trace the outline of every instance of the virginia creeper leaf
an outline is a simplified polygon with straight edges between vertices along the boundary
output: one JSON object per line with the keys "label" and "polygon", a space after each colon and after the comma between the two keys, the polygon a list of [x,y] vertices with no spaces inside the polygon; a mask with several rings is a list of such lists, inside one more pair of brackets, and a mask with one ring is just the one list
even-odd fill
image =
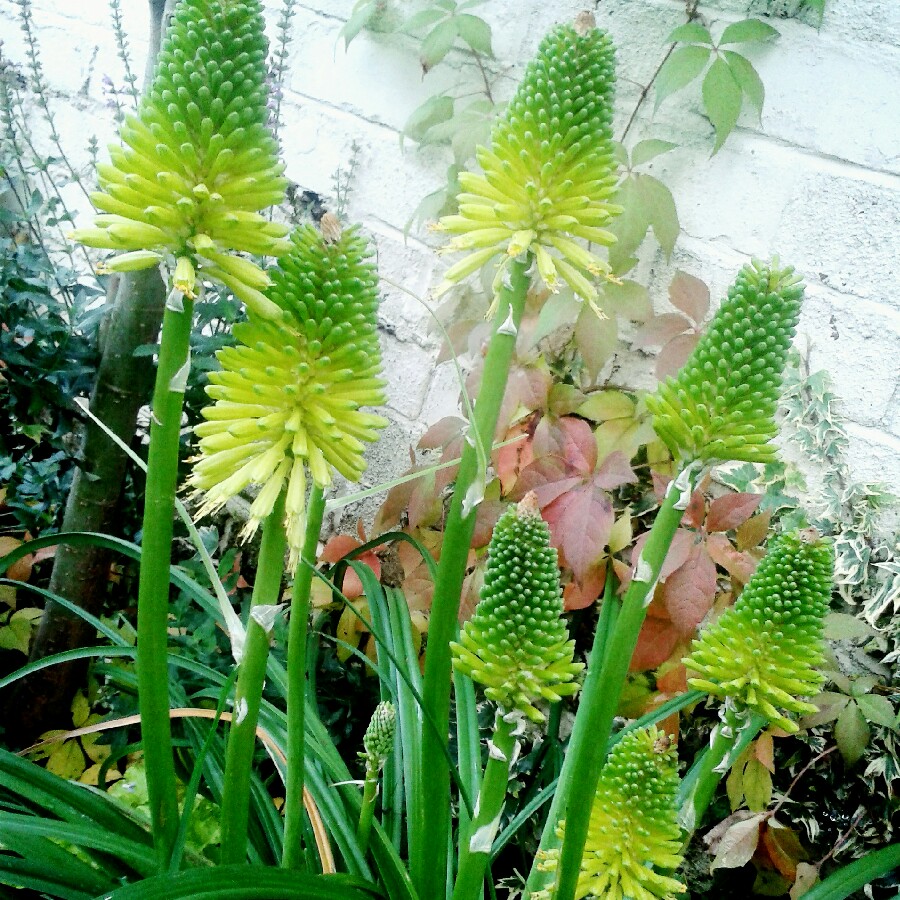
{"label": "virginia creeper leaf", "polygon": [[759,826],[763,819],[763,814],[758,814],[731,825],[722,837],[719,843],[715,858],[712,863],[711,869],[724,868],[738,868],[746,864],[751,859],[759,841]]}
{"label": "virginia creeper leaf", "polygon": [[662,589],[665,603],[674,626],[684,635],[692,633],[712,607],[716,592],[716,567],[703,543],[693,545],[685,563],[665,579]]}
{"label": "virginia creeper leaf", "polygon": [[892,703],[884,696],[872,694],[866,694],[857,698],[856,702],[865,718],[868,722],[896,730],[896,717]]}
{"label": "virginia creeper leaf", "polygon": [[458,35],[458,22],[456,18],[448,18],[432,29],[422,42],[420,53],[420,59],[423,69],[426,73],[444,58],[452,47]]}
{"label": "virginia creeper leaf", "polygon": [[709,31],[697,22],[690,22],[677,27],[668,36],[666,43],[685,42],[698,43],[712,45],[712,39]]}
{"label": "virginia creeper leaf", "polygon": [[779,32],[774,27],[756,19],[748,19],[727,25],[718,41],[719,45],[731,43],[760,42],[779,36]]}
{"label": "virginia creeper leaf", "polygon": [[672,252],[680,230],[680,225],[674,200],[670,190],[661,181],[649,175],[637,175],[637,181],[639,196],[644,207],[645,216],[652,227],[656,238],[668,258]]}
{"label": "virginia creeper leaf", "polygon": [[749,809],[753,812],[764,812],[768,807],[772,797],[772,781],[771,774],[754,756],[749,759],[745,767],[743,778],[743,792]]}
{"label": "virginia creeper leaf", "polygon": [[717,58],[710,67],[703,81],[702,92],[705,111],[716,132],[716,139],[713,150],[713,155],[719,150],[737,123],[741,108],[742,91],[727,63],[722,58]]}
{"label": "virginia creeper leaf", "polygon": [[459,35],[462,39],[472,50],[490,57],[493,56],[491,41],[491,29],[488,23],[475,15],[463,14],[456,17]]}
{"label": "virginia creeper leaf", "polygon": [[695,325],[700,325],[709,311],[710,299],[710,294],[708,286],[702,280],[678,269],[670,283],[668,291],[670,302],[678,309],[683,312],[692,320]]}
{"label": "virginia creeper leaf", "polygon": [[762,80],[754,67],[747,58],[733,51],[725,50],[723,56],[728,64],[735,79],[750,103],[755,109],[758,117],[760,117],[764,103],[765,95],[765,90]]}
{"label": "virginia creeper leaf", "polygon": [[848,766],[854,765],[862,756],[869,742],[871,733],[863,714],[856,702],[848,702],[838,717],[834,731],[835,738],[840,752]]}
{"label": "virginia creeper leaf", "polygon": [[699,76],[708,63],[712,50],[704,46],[689,45],[675,49],[661,68],[656,80],[656,94],[655,105],[657,109],[668,96],[683,88]]}
{"label": "virginia creeper leaf", "polygon": [[762,495],[743,493],[733,493],[714,499],[710,504],[706,520],[706,530],[712,532],[723,532],[735,529],[748,519],[757,509],[762,499]]}
{"label": "virginia creeper leaf", "polygon": [[662,154],[666,153],[674,149],[678,146],[676,143],[659,139],[649,139],[638,142],[633,148],[631,152],[631,166],[637,166],[643,164]]}

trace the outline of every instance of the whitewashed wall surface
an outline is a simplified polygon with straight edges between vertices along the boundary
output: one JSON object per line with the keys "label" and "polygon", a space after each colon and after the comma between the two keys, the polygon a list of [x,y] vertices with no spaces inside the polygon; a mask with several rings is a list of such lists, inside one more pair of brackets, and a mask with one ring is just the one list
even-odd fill
{"label": "whitewashed wall surface", "polygon": [[[632,139],[651,136],[675,141],[681,146],[650,164],[674,194],[683,229],[671,259],[666,260],[651,237],[646,240],[636,278],[649,286],[659,311],[667,310],[666,288],[676,268],[703,278],[720,298],[739,267],[751,257],[778,255],[805,275],[809,288],[798,339],[813,368],[829,370],[848,426],[852,475],[900,489],[900,5],[895,0],[828,0],[821,29],[790,19],[773,19],[781,37],[747,50],[764,83],[767,95],[761,121],[746,111],[722,151],[711,157],[712,127],[703,115],[696,86],[673,96],[653,117],[653,100],[644,104]],[[329,197],[337,167],[346,167],[354,144],[359,146],[348,211],[377,241],[381,273],[424,296],[447,264],[433,252],[434,238],[423,231],[404,236],[404,227],[422,198],[442,185],[450,156],[442,147],[401,149],[399,134],[411,112],[428,97],[448,87],[478,89],[483,77],[467,54],[453,50],[445,62],[424,76],[418,55],[421,44],[408,36],[362,32],[345,51],[339,32],[353,9],[353,0],[310,0],[296,4],[284,100],[282,136],[288,177],[302,187]],[[107,0],[31,0],[60,134],[76,160],[85,163],[88,139],[96,134],[102,146],[116,136],[103,78],[122,86],[123,72],[113,37]],[[449,365],[434,366],[438,348],[426,312],[406,294],[387,285],[381,315],[392,427],[371,455],[370,483],[408,465],[408,450],[429,423],[455,410],[458,394]],[[684,0],[601,0],[594,10],[599,25],[611,32],[619,51],[618,134],[665,52],[668,32],[686,20]],[[586,0],[489,0],[474,10],[492,25],[495,58],[486,62],[497,98],[507,98],[543,34],[555,23],[571,20]],[[148,26],[146,0],[120,0],[136,71],[143,72]],[[25,63],[25,45],[17,20],[18,0],[0,0],[0,37],[6,57]],[[748,0],[715,0],[699,5],[700,20],[716,29],[747,16]],[[652,362],[638,354],[618,361],[633,387],[652,387]],[[280,6],[279,0],[265,0],[272,38]]]}

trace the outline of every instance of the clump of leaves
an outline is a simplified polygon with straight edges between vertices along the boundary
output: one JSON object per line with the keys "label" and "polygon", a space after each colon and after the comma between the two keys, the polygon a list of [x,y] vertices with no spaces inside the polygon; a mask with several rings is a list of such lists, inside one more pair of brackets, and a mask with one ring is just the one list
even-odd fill
{"label": "clump of leaves", "polygon": [[778,36],[778,31],[770,25],[757,19],[747,19],[727,25],[716,42],[707,28],[697,22],[690,22],[674,29],[666,40],[680,45],[669,56],[656,78],[656,108],[670,95],[685,87],[705,72],[702,83],[702,99],[704,111],[717,133],[712,153],[717,153],[737,123],[745,100],[760,117],[764,104],[765,90],[757,71],[746,56],[730,48],[736,45],[751,45],[766,42]]}

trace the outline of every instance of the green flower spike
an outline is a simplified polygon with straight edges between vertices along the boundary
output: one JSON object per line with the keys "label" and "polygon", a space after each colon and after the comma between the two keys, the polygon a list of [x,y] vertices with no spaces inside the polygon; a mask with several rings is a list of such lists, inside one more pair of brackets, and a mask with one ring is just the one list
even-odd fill
{"label": "green flower spike", "polygon": [[816,695],[825,679],[817,670],[824,662],[823,622],[830,605],[834,565],[832,545],[811,529],[774,537],[768,552],[734,604],[694,642],[691,654],[683,663],[698,676],[690,679],[691,686],[721,699],[730,699],[737,707],[759,713],[786,732],[796,732],[799,727],[780,710],[803,715],[815,712],[818,707],[797,698]]}
{"label": "green flower spike", "polygon": [[[592,806],[589,830],[576,891],[576,899],[590,897],[599,900],[666,900],[686,891],[685,885],[676,879],[659,873],[677,869],[682,861],[682,835],[677,820],[676,798],[679,786],[676,749],[667,735],[654,726],[626,733],[613,748],[602,772]],[[552,850],[539,865],[543,871],[554,871],[558,864],[559,850]]]}
{"label": "green flower spike", "polygon": [[176,10],[160,53],[152,87],[141,102],[137,115],[127,117],[121,129],[122,146],[110,145],[111,163],[97,166],[101,190],[91,197],[100,214],[92,227],[74,231],[70,237],[88,246],[126,251],[105,264],[106,271],[125,271],[151,267],[165,260],[174,259],[174,286],[193,298],[198,275],[224,283],[257,314],[277,318],[280,312],[260,293],[269,283],[264,271],[249,261],[234,255],[234,250],[260,255],[280,255],[290,247],[283,239],[289,228],[266,220],[258,211],[282,201],[286,184],[277,155],[277,144],[267,125],[266,44],[261,6],[258,0],[182,0]]}
{"label": "green flower spike", "polygon": [[382,701],[377,706],[366,730],[363,740],[364,751],[358,755],[366,761],[367,770],[376,772],[380,770],[393,748],[394,736],[396,725],[396,715],[394,705],[389,701]]}
{"label": "green flower spike", "polygon": [[273,271],[267,299],[282,312],[280,322],[251,315],[248,322],[233,327],[238,344],[217,354],[223,370],[211,373],[207,394],[217,402],[203,410],[206,420],[195,428],[201,452],[188,483],[204,497],[200,513],[215,511],[251,483],[260,485],[244,534],[249,537],[268,514],[286,482],[286,511],[292,570],[296,567],[305,527],[306,469],[319,487],[330,485],[334,469],[350,481],[357,481],[365,469],[364,442],[373,442],[388,421],[359,408],[385,402],[376,321],[377,277],[367,242],[353,228],[341,232],[334,215],[326,214],[322,224],[329,237],[306,225],[292,235],[292,250]]}
{"label": "green flower spike", "polygon": [[804,286],[792,268],[779,269],[776,261],[770,266],[755,260],[743,268],[709,326],[677,376],[668,378],[646,402],[654,417],[654,428],[676,457],[685,462],[739,460],[762,463],[776,460],[776,449],[769,443],[778,431],[774,419],[784,367],[799,315]]}
{"label": "green flower spike", "polygon": [[554,702],[577,691],[580,685],[574,680],[584,665],[573,662],[574,641],[570,640],[562,615],[563,605],[556,549],[550,547],[548,527],[541,517],[533,493],[529,493],[518,506],[506,511],[495,527],[488,551],[488,564],[480,600],[471,619],[463,626],[459,643],[451,643],[454,664],[458,670],[485,686],[485,694],[507,712],[518,710],[534,722],[542,722],[545,716],[534,704],[539,698]]}
{"label": "green flower spike", "polygon": [[473,251],[447,271],[436,293],[441,293],[498,255],[509,258],[533,251],[541,278],[553,291],[559,288],[561,278],[596,310],[598,294],[589,277],[609,274],[609,265],[579,243],[580,239],[607,246],[616,240],[604,227],[622,209],[608,202],[615,190],[617,178],[612,139],[614,75],[614,50],[608,35],[595,27],[592,15],[582,12],[574,26],[559,26],[544,38],[504,116],[494,126],[490,147],[479,147],[475,155],[484,174],[460,173],[459,214],[442,218],[437,228],[455,234],[446,251]]}

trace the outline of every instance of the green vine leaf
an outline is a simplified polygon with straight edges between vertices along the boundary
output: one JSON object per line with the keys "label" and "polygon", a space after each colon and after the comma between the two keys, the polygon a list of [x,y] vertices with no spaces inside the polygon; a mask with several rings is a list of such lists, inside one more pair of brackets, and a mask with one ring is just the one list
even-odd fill
{"label": "green vine leaf", "polygon": [[717,58],[712,64],[703,80],[702,93],[705,111],[716,132],[716,139],[713,149],[713,155],[719,150],[737,123],[742,103],[742,90],[735,77],[730,66],[721,58]]}
{"label": "green vine leaf", "polygon": [[709,47],[693,45],[689,45],[673,51],[660,70],[656,80],[656,96],[655,105],[657,109],[666,98],[691,83],[705,68],[713,51]]}
{"label": "green vine leaf", "polygon": [[733,51],[725,50],[723,56],[730,69],[735,80],[750,103],[756,109],[757,117],[761,117],[765,96],[764,84],[756,70],[747,58]]}
{"label": "green vine leaf", "polygon": [[427,136],[434,126],[448,121],[453,117],[455,105],[454,99],[444,94],[431,96],[412,113],[405,124],[400,136],[402,146],[403,139],[407,137],[419,143],[426,142]]}
{"label": "green vine leaf", "polygon": [[662,182],[650,175],[633,173],[624,179],[614,200],[624,208],[624,212],[610,224],[609,230],[617,236],[617,242],[609,247],[609,261],[614,273],[620,276],[629,271],[637,263],[634,255],[651,227],[668,258],[672,253],[680,228],[676,207],[671,192]]}
{"label": "green vine leaf", "polygon": [[636,166],[641,165],[655,158],[676,148],[678,144],[672,142],[659,139],[648,139],[641,141],[635,145],[631,152],[631,165]]}
{"label": "green vine leaf", "polygon": [[412,15],[403,25],[403,30],[408,33],[414,33],[425,28],[429,28],[445,17],[444,13],[438,8],[428,8]]}
{"label": "green vine leaf", "polygon": [[779,36],[779,32],[773,26],[756,19],[749,19],[730,24],[724,30],[719,40],[719,45],[731,43],[762,42]]}
{"label": "green vine leaf", "polygon": [[461,14],[457,18],[459,37],[474,51],[490,57],[493,57],[491,28],[483,19],[471,14]]}
{"label": "green vine leaf", "polygon": [[896,731],[897,727],[896,717],[892,703],[885,696],[870,694],[858,697],[856,701],[863,715],[867,721]]}
{"label": "green vine leaf", "polygon": [[345,50],[349,47],[349,43],[365,28],[372,22],[379,10],[378,0],[364,0],[356,4],[348,20],[339,33],[339,37],[343,37],[345,42]]}
{"label": "green vine leaf", "polygon": [[690,22],[677,27],[671,32],[667,39],[666,43],[674,43],[678,42],[706,44],[710,46],[713,44],[710,31],[698,23],[694,22]]}
{"label": "green vine leaf", "polygon": [[459,22],[457,17],[449,17],[433,28],[424,39],[420,52],[420,60],[425,74],[444,58],[453,46],[459,34]]}
{"label": "green vine leaf", "polygon": [[870,739],[871,733],[864,716],[857,702],[848,702],[841,712],[835,725],[834,734],[838,749],[848,766],[853,766],[861,758]]}

